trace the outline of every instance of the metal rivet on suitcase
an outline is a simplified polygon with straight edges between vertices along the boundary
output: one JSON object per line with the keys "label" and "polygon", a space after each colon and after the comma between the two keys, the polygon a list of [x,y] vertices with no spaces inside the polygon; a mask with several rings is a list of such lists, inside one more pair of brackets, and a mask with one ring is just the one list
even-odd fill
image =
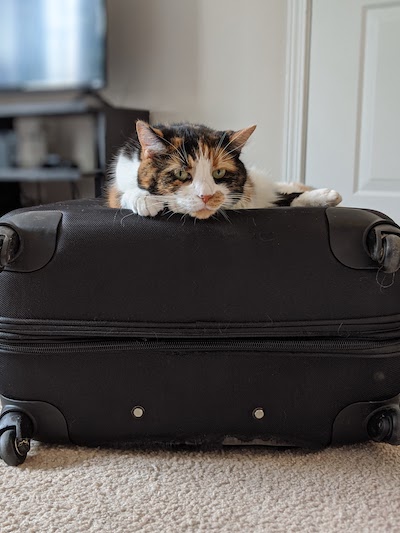
{"label": "metal rivet on suitcase", "polygon": [[252,414],[255,419],[260,420],[265,416],[265,413],[263,408],[259,407],[255,409],[254,409]]}
{"label": "metal rivet on suitcase", "polygon": [[131,411],[133,417],[136,418],[142,418],[145,412],[144,408],[140,406],[135,406]]}

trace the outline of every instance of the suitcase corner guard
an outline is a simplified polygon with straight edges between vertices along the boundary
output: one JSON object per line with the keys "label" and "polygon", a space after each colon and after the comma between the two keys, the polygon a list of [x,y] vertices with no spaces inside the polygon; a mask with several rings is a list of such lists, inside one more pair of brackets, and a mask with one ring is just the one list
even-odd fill
{"label": "suitcase corner guard", "polygon": [[58,211],[43,211],[35,212],[31,211],[6,215],[0,219],[0,272],[5,269],[15,272],[33,272],[42,268],[48,264],[52,258],[56,250],[58,229],[62,218],[62,213]]}
{"label": "suitcase corner guard", "polygon": [[372,440],[376,442],[385,442],[394,445],[400,445],[400,394],[395,397],[384,401],[358,402],[345,407],[337,416],[334,422],[332,432],[332,445],[341,445]]}
{"label": "suitcase corner guard", "polygon": [[45,402],[37,401],[24,401],[11,399],[0,395],[0,399],[2,407],[0,418],[0,456],[9,466],[16,466],[24,462],[30,447],[30,439],[41,441],[60,443],[71,443],[69,436],[66,420],[62,414],[55,406]]}
{"label": "suitcase corner guard", "polygon": [[0,272],[10,263],[17,257],[20,247],[20,241],[17,232],[12,228],[8,226],[2,225],[0,228]]}
{"label": "suitcase corner guard", "polygon": [[[336,259],[346,266],[355,269],[377,269],[391,275],[400,269],[400,227],[393,221],[381,213],[355,208],[327,208],[326,213],[329,230],[329,237],[331,249]],[[348,227],[352,227],[352,238],[348,232]],[[364,246],[358,246],[361,241]]]}

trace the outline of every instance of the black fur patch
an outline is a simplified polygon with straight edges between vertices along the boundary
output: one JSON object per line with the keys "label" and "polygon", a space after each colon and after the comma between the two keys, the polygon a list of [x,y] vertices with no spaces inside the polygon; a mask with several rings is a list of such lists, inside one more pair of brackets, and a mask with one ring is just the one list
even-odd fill
{"label": "black fur patch", "polygon": [[292,193],[280,193],[278,199],[273,204],[280,207],[284,207],[289,206],[292,204],[293,200],[297,198],[303,194],[303,192],[296,192]]}
{"label": "black fur patch", "polygon": [[140,145],[136,138],[132,137],[130,137],[121,148],[120,151],[123,155],[129,158],[133,158],[134,154],[139,154],[140,152]]}

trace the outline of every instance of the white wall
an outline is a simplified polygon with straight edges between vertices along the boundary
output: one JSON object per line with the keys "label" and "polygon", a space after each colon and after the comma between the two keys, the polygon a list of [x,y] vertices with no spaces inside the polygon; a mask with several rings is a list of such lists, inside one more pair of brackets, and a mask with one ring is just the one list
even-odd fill
{"label": "white wall", "polygon": [[152,122],[187,120],[202,122],[212,127],[223,129],[237,129],[256,123],[258,127],[245,153],[245,160],[269,171],[274,178],[279,178],[282,172],[286,37],[286,18],[287,0],[109,0],[109,84],[103,95],[117,105],[150,109]]}
{"label": "white wall", "polygon": [[[283,169],[283,134],[286,64],[286,13],[288,0],[107,0],[109,24],[108,31],[108,86],[102,93],[104,97],[119,106],[150,110],[152,123],[185,120],[204,123],[219,129],[239,129],[256,123],[258,127],[242,155],[246,163],[255,165],[267,171],[276,179],[281,178]],[[40,187],[40,201],[49,202],[70,196],[70,183],[23,184],[23,192],[29,201],[37,201]],[[74,138],[80,150],[74,157],[83,166],[92,166],[86,160],[92,156],[92,145],[87,130],[90,125],[82,122],[76,128],[76,121],[86,119],[74,118]],[[94,195],[92,180],[81,180],[79,187],[81,196]],[[57,99],[63,95],[31,95],[34,100]],[[6,102],[14,98],[6,96]]]}

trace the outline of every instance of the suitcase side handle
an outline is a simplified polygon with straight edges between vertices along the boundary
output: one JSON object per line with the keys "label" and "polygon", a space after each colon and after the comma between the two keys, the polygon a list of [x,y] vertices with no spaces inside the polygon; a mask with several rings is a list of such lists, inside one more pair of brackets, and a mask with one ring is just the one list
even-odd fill
{"label": "suitcase side handle", "polygon": [[400,269],[400,228],[394,224],[388,223],[388,221],[377,222],[373,227],[368,228],[365,237],[365,246],[369,255],[379,266],[382,271],[386,273],[392,274],[396,272]]}

